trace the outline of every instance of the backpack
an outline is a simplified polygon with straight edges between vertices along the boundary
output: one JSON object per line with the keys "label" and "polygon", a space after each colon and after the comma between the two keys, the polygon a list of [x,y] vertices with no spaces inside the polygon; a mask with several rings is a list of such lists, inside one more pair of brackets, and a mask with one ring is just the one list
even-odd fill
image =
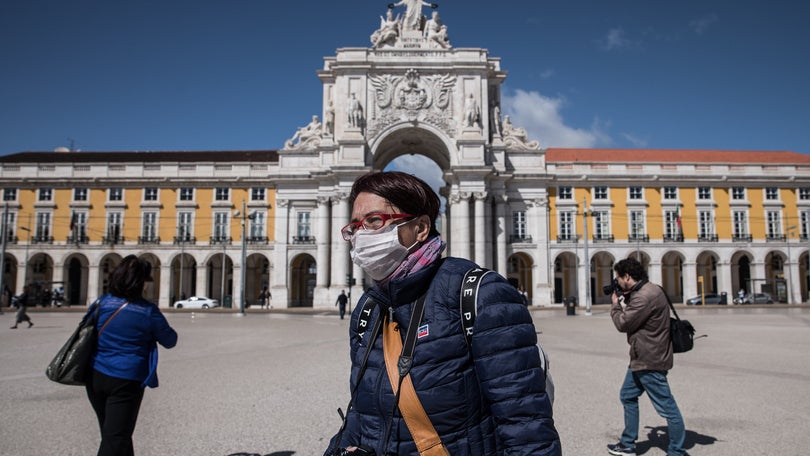
{"label": "backpack", "polygon": [[[474,268],[466,272],[462,282],[460,297],[460,307],[462,326],[462,330],[465,336],[469,348],[472,340],[474,322],[477,314],[478,289],[484,276],[494,271],[481,268]],[[549,371],[549,363],[548,356],[538,342],[537,346],[540,353],[541,369],[542,367],[546,381],[546,391],[552,405],[554,401],[554,385],[553,380]]]}

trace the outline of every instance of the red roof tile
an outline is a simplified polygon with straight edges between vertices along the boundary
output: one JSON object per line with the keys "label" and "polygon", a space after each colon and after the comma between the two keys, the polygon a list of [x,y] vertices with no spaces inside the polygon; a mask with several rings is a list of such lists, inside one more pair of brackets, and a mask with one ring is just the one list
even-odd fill
{"label": "red roof tile", "polygon": [[550,163],[597,162],[644,163],[682,163],[727,164],[810,164],[810,155],[787,151],[741,151],[719,150],[677,150],[655,149],[584,149],[548,148],[546,152],[546,161]]}

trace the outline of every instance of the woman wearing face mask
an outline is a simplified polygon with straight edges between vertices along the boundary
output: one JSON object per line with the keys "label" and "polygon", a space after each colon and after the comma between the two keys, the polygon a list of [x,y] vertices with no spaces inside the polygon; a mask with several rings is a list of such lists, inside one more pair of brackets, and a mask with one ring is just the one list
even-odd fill
{"label": "woman wearing face mask", "polygon": [[[551,403],[547,394],[533,322],[520,294],[500,275],[491,273],[484,276],[478,291],[477,313],[470,347],[462,330],[460,306],[461,283],[466,272],[477,266],[472,262],[457,258],[440,258],[445,246],[435,226],[440,206],[439,198],[425,181],[401,172],[383,172],[363,175],[354,183],[349,199],[352,207],[351,222],[340,230],[343,238],[351,244],[351,258],[375,283],[360,299],[353,313],[350,326],[351,368],[350,389],[352,397],[342,428],[332,439],[325,454],[420,455],[409,427],[414,423],[402,418],[403,399],[397,399],[386,367],[382,338],[395,334],[405,340],[411,321],[418,321],[418,332],[409,376],[419,400],[444,448],[438,453],[456,456],[475,455],[561,455],[560,440],[553,421]],[[424,300],[423,315],[414,320],[412,312],[420,298]],[[380,321],[384,332],[390,327],[397,331],[381,336],[372,328]]]}

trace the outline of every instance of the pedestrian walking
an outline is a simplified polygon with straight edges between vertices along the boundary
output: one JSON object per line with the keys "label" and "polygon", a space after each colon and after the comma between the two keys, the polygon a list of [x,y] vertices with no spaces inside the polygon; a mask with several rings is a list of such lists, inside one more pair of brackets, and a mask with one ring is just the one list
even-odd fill
{"label": "pedestrian walking", "polygon": [[260,309],[264,309],[266,304],[267,304],[269,293],[268,287],[266,285],[260,292],[258,298],[260,305]]}
{"label": "pedestrian walking", "polygon": [[341,292],[337,298],[335,305],[339,307],[339,311],[340,319],[343,320],[346,311],[346,307],[348,302],[348,298],[345,292],[345,290],[341,290]]}
{"label": "pedestrian walking", "polygon": [[16,297],[12,298],[12,302],[17,308],[16,316],[14,325],[9,328],[13,329],[17,329],[18,325],[24,321],[28,323],[28,328],[32,328],[33,323],[27,313],[27,309],[29,298],[29,288],[27,285],[23,287],[23,292]]}
{"label": "pedestrian walking", "polygon": [[157,343],[168,349],[174,347],[177,341],[177,333],[169,324],[157,305],[144,299],[142,295],[146,282],[152,281],[150,264],[130,254],[110,274],[110,292],[98,300],[99,311],[98,328],[105,326],[97,341],[97,349],[93,359],[93,372],[86,386],[87,395],[98,419],[101,435],[98,456],[134,456],[132,437],[146,386],[153,388],[158,387],[157,366]]}
{"label": "pedestrian walking", "polygon": [[620,393],[620,399],[624,409],[624,428],[619,442],[608,446],[608,452],[613,455],[636,455],[635,447],[639,428],[639,397],[646,392],[658,414],[667,420],[669,439],[668,456],[684,455],[685,427],[683,419],[667,380],[667,373],[673,366],[673,350],[670,338],[670,313],[668,300],[662,287],[649,282],[642,265],[632,257],[617,262],[614,266],[617,281],[623,291],[622,295],[612,294],[611,318],[619,331],[627,334],[627,340],[630,347],[630,361]]}

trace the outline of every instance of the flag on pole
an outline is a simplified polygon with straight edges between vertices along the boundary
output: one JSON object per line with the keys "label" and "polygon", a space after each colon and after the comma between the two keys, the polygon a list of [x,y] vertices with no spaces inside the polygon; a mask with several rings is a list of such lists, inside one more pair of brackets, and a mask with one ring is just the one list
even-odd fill
{"label": "flag on pole", "polygon": [[69,228],[71,232],[75,229],[77,215],[74,211],[71,216]]}

